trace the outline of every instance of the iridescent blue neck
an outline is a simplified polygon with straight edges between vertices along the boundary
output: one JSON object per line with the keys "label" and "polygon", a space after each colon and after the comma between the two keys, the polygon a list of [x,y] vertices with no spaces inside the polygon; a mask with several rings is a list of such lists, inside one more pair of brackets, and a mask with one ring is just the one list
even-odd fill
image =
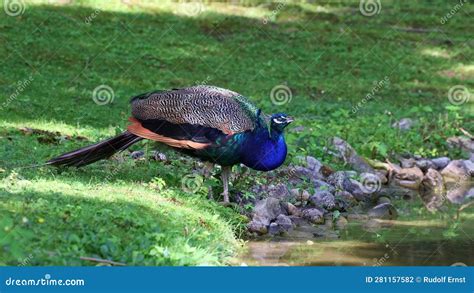
{"label": "iridescent blue neck", "polygon": [[266,128],[260,128],[248,134],[241,148],[241,154],[242,162],[247,166],[253,169],[261,171],[269,171],[278,168],[285,161],[287,153],[287,149],[283,133],[278,131],[271,131],[271,136]]}

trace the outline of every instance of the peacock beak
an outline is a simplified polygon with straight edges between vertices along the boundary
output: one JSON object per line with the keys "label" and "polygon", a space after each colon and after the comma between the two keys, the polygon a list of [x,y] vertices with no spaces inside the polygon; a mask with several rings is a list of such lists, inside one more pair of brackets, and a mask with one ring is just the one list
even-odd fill
{"label": "peacock beak", "polygon": [[294,117],[288,116],[286,117],[286,121],[288,124],[294,121],[296,119],[292,118]]}

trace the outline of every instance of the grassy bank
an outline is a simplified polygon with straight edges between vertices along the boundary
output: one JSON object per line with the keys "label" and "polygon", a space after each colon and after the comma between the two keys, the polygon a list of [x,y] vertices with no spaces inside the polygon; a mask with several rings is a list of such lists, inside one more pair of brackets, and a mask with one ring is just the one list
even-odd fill
{"label": "grassy bank", "polygon": [[[364,17],[359,10],[359,1],[324,1],[314,5],[292,2],[269,4],[249,1],[244,5],[202,4],[196,6],[158,1],[141,4],[104,1],[76,1],[72,4],[51,5],[44,1],[27,2],[22,15],[10,16],[1,11],[0,24],[0,185],[0,263],[14,265],[28,259],[28,264],[68,265],[91,264],[79,257],[105,258],[134,265],[222,264],[238,247],[237,239],[244,221],[236,212],[206,200],[206,186],[215,185],[215,180],[206,183],[192,195],[182,190],[182,180],[196,166],[164,150],[171,160],[166,164],[147,160],[134,161],[125,156],[76,170],[55,170],[48,168],[18,168],[44,161],[53,156],[115,134],[127,125],[129,97],[147,91],[200,84],[211,84],[231,89],[246,95],[266,112],[285,112],[297,118],[294,126],[305,126],[288,134],[290,160],[296,155],[311,154],[334,166],[332,159],[324,150],[333,135],[342,137],[364,156],[381,159],[405,152],[428,156],[449,155],[455,157],[461,155],[448,149],[445,141],[447,137],[460,134],[460,126],[474,134],[473,99],[459,104],[449,102],[448,91],[456,85],[472,90],[474,78],[472,41],[466,33],[472,26],[472,7],[466,4],[443,24],[441,19],[452,10],[454,5],[440,1],[412,1],[403,4],[396,1],[383,1],[379,14]],[[405,116],[415,120],[414,127],[405,133],[391,127],[392,123]],[[275,87],[284,88],[287,96],[273,104],[269,94]],[[95,89],[104,89],[107,93],[102,100],[93,99]],[[149,151],[156,147],[153,143],[141,143],[134,148]],[[44,133],[24,129],[25,127],[59,133]]]}

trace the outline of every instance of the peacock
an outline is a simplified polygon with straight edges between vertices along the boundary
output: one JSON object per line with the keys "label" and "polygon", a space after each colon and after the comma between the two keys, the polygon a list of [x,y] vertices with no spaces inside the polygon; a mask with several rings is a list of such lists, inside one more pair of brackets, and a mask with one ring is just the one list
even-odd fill
{"label": "peacock", "polygon": [[126,149],[132,145],[144,139],[160,142],[188,155],[213,164],[218,164],[222,166],[221,178],[223,185],[223,203],[229,203],[229,178],[232,166],[238,164],[242,164],[255,170],[268,171],[278,168],[284,162],[287,155],[287,147],[284,136],[284,130],[294,119],[283,113],[279,113],[268,116],[264,114],[244,96],[233,91],[214,86],[200,85],[185,88],[150,92],[131,98],[131,112],[130,123],[126,131],[112,138],[64,154],[49,160],[46,164],[56,166],[68,166],[81,167],[109,157],[115,153]]}

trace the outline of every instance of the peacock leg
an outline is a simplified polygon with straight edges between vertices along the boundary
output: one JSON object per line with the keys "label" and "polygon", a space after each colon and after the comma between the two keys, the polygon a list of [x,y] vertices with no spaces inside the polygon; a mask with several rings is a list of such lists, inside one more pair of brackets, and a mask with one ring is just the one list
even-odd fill
{"label": "peacock leg", "polygon": [[228,204],[229,202],[229,190],[228,190],[230,171],[231,173],[231,167],[227,166],[223,166],[221,176],[223,184],[223,202],[224,204]]}

